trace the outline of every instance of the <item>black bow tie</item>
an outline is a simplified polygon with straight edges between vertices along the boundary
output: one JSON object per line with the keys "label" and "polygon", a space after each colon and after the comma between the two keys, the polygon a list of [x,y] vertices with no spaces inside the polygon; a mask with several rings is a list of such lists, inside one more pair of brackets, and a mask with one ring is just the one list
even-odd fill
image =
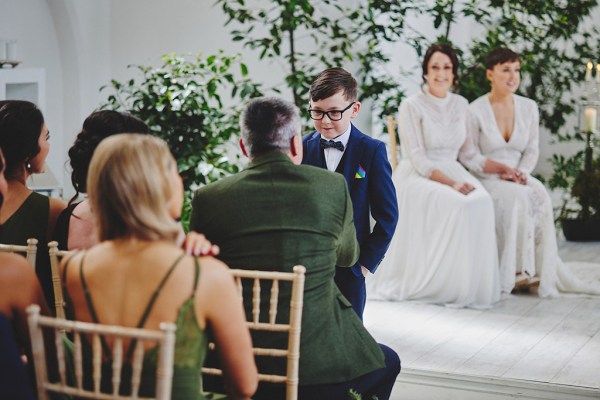
{"label": "black bow tie", "polygon": [[338,150],[343,152],[344,150],[344,146],[342,142],[338,141],[328,140],[321,138],[320,140],[320,144],[321,148],[325,149],[328,148],[334,148]]}

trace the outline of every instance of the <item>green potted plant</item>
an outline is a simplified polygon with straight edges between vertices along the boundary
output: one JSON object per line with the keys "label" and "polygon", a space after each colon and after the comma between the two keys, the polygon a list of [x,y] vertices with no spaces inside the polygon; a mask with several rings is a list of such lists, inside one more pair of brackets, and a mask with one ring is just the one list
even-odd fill
{"label": "green potted plant", "polygon": [[100,89],[110,91],[105,107],[129,112],[148,123],[151,133],[165,139],[178,163],[179,171],[183,178],[187,196],[182,221],[186,230],[189,217],[189,199],[191,191],[202,185],[238,171],[238,151],[228,151],[228,147],[239,137],[239,114],[245,100],[261,95],[260,86],[248,79],[248,69],[239,56],[227,56],[221,52],[216,55],[179,56],[172,54],[162,56],[162,65],[157,68],[139,65],[130,66],[141,72],[141,80],[131,79],[125,82],[114,81]]}
{"label": "green potted plant", "polygon": [[572,241],[595,241],[600,240],[600,155],[594,156],[593,149],[595,140],[591,128],[583,134],[570,135],[569,140],[583,141],[585,145],[584,149],[569,157],[554,155],[552,160],[554,167],[554,173],[548,182],[550,187],[554,189],[558,188],[564,190],[566,194],[558,219],[561,225],[566,239]]}

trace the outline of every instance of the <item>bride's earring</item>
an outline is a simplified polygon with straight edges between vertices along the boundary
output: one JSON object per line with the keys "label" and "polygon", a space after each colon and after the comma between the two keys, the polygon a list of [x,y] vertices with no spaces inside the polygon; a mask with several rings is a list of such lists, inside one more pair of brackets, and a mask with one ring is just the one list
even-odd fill
{"label": "bride's earring", "polygon": [[31,173],[31,168],[32,168],[30,163],[28,161],[26,165],[26,170]]}

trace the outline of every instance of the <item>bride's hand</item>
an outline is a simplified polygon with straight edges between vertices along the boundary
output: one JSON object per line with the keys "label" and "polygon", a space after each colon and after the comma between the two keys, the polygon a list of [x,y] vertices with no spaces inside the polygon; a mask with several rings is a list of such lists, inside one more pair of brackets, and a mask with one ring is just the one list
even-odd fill
{"label": "bride's hand", "polygon": [[516,182],[525,185],[527,182],[527,174],[519,170],[515,170]]}
{"label": "bride's hand", "polygon": [[466,195],[475,190],[475,187],[467,182],[455,182],[452,186],[453,189],[465,195]]}
{"label": "bride's hand", "polygon": [[507,168],[504,172],[500,174],[500,178],[504,180],[511,181],[520,184],[526,184],[527,180],[527,175],[517,169],[513,168]]}

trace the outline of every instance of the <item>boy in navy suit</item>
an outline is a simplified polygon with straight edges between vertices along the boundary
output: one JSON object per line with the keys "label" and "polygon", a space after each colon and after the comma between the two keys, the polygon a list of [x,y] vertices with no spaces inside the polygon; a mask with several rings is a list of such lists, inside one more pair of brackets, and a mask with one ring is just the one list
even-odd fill
{"label": "boy in navy suit", "polygon": [[[350,73],[341,68],[329,68],[319,74],[311,85],[309,93],[310,101],[309,113],[316,130],[302,138],[304,155],[302,163],[320,167],[343,174],[347,182],[353,205],[355,227],[360,248],[360,258],[352,268],[336,268],[335,282],[361,319],[366,301],[365,277],[368,272],[374,273],[381,261],[388,247],[395,229],[398,217],[398,208],[395,190],[391,177],[391,167],[388,161],[385,144],[360,132],[351,122],[358,114],[361,104],[357,99],[357,83]],[[371,217],[376,221],[372,231],[370,224]]]}

